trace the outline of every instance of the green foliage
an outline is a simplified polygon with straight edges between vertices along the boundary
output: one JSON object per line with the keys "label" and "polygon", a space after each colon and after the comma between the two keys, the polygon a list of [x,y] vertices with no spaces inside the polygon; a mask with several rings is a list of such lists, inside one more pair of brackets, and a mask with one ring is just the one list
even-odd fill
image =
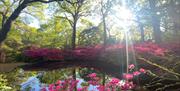
{"label": "green foliage", "polygon": [[47,83],[50,84],[51,83],[55,83],[56,81],[61,79],[62,80],[66,79],[70,76],[72,75],[72,69],[74,68],[67,68],[65,69],[58,70],[46,71],[46,72],[41,79],[42,84],[43,83]]}
{"label": "green foliage", "polygon": [[0,90],[3,91],[9,91],[13,88],[7,85],[9,85],[7,79],[5,75],[1,74],[0,75]]}
{"label": "green foliage", "polygon": [[[70,2],[65,1],[61,2],[55,2],[48,4],[43,4],[39,2],[29,4],[27,8],[22,11],[20,17],[13,22],[11,30],[8,34],[7,38],[4,42],[1,49],[6,53],[7,60],[13,61],[30,60],[28,59],[24,59],[23,55],[21,54],[26,47],[30,45],[35,45],[39,47],[60,48],[70,48],[72,40],[72,30],[73,18],[76,12],[78,15],[78,19],[81,22],[77,22],[76,31],[77,29],[76,36],[76,40],[78,40],[76,44],[85,46],[90,45],[94,45],[102,43],[103,39],[103,27],[102,22],[96,26],[96,19],[101,18],[101,16],[95,18],[93,22],[88,19],[94,17],[93,15],[99,15],[103,12],[100,11],[102,5],[102,9],[105,9],[104,14],[106,10],[109,10],[107,14],[110,15],[106,19],[107,30],[109,33],[107,40],[108,44],[118,43],[121,40],[123,40],[123,30],[113,26],[115,25],[110,18],[111,18],[111,11],[114,6],[122,6],[122,3],[118,3],[121,1],[115,0],[107,4],[109,0],[94,2],[90,0],[86,0],[79,3],[75,3],[79,0],[70,0]],[[177,0],[168,1],[164,0],[160,0],[156,3],[158,14],[158,18],[161,19],[161,25],[164,41],[171,41],[179,39],[179,34],[178,30],[179,22],[178,9],[179,1]],[[150,9],[148,0],[138,0],[133,2],[125,1],[125,2],[130,10],[135,14],[135,20],[133,20],[135,24],[130,27],[131,36],[133,41],[140,41],[140,33],[138,23],[142,23],[144,31],[145,36],[145,40],[153,39],[153,29],[151,23],[151,18],[152,12]],[[1,13],[5,13],[5,17],[9,17],[12,12],[19,4],[19,0],[0,0],[0,25],[2,25],[2,20],[3,18]],[[33,21],[32,17],[37,19],[40,23],[40,27],[39,29],[31,27],[27,25]],[[51,16],[46,15],[49,10]],[[94,26],[99,29],[90,29]],[[110,6],[112,8],[110,9],[106,9]],[[102,21],[102,19],[99,20]]]}
{"label": "green foliage", "polygon": [[91,45],[95,45],[100,43],[102,39],[102,34],[99,29],[98,27],[90,27],[92,28],[84,29],[79,35],[79,45],[85,45],[86,46]]}
{"label": "green foliage", "polygon": [[27,23],[32,23],[33,18],[37,19],[40,23],[41,22],[45,21],[46,17],[44,12],[41,11],[45,11],[48,7],[48,5],[46,4],[41,3],[38,2],[34,3],[29,4],[29,6],[25,9],[23,13],[25,15],[20,17],[22,18],[25,20],[25,24],[26,23],[29,24]]}
{"label": "green foliage", "polygon": [[37,72],[32,72],[34,71],[30,72],[25,72],[21,69],[16,69],[11,72],[7,72],[5,73],[6,72],[1,72],[0,75],[0,90],[3,91],[15,91],[20,90],[20,84],[28,79],[28,78],[37,74]]}

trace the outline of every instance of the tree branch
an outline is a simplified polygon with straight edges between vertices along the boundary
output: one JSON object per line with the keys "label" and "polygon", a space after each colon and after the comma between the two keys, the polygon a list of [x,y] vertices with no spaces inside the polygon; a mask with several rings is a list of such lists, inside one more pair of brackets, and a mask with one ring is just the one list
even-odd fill
{"label": "tree branch", "polygon": [[63,0],[47,0],[49,1],[45,0],[30,0],[29,3],[38,2],[44,3],[48,3],[56,1],[65,1]]}

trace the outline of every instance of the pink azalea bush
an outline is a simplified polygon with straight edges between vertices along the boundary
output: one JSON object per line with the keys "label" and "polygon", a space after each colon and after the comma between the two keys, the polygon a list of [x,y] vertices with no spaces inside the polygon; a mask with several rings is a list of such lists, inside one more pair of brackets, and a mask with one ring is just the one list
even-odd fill
{"label": "pink azalea bush", "polygon": [[166,49],[167,49],[175,54],[178,54],[179,56],[180,52],[180,42],[176,41],[172,41],[170,42],[161,44],[162,47]]}
{"label": "pink azalea bush", "polygon": [[30,57],[33,58],[45,58],[51,60],[63,60],[64,58],[63,54],[62,56],[63,52],[64,51],[57,49],[53,49],[43,48],[39,48],[37,49],[25,50],[24,53],[25,55]]}
{"label": "pink azalea bush", "polygon": [[[101,84],[101,80],[100,80],[101,78],[96,75],[98,74],[94,73],[89,74],[86,76],[90,78],[90,80],[86,82],[90,85],[96,86],[96,90],[101,91],[113,91],[122,90],[126,91],[127,90],[131,90],[135,88],[136,86],[137,85],[133,83],[133,79],[134,77],[145,73],[145,69],[141,68],[140,67],[139,71],[135,71],[128,73],[124,73],[123,75],[123,79],[114,78],[110,78],[104,85]],[[51,84],[47,87],[48,89],[45,88],[45,87],[40,90],[43,91],[73,91],[75,87],[77,87],[77,85],[79,81],[80,80],[75,80],[71,78],[67,79],[63,81],[59,80],[55,83]],[[77,90],[78,91],[88,91],[88,86],[80,86],[82,87],[78,87]],[[128,66],[130,67],[133,65]]]}
{"label": "pink azalea bush", "polygon": [[136,52],[141,53],[147,53],[158,56],[164,56],[167,51],[166,49],[162,47],[157,44],[150,42],[143,42],[145,43],[135,44],[134,47],[136,51]]}
{"label": "pink azalea bush", "polygon": [[[99,45],[92,47],[77,47],[76,49],[72,50],[64,50],[53,48],[38,48],[26,50],[24,52],[25,55],[31,58],[43,58],[47,60],[65,60],[70,57],[73,59],[82,60],[96,60],[99,56],[101,54],[108,54],[114,52],[116,50],[123,51],[125,50],[119,50],[120,49],[125,49],[125,46],[122,44],[116,44],[112,45],[109,45],[105,46]],[[154,43],[150,42],[146,42],[144,43],[136,44],[132,45],[133,47],[136,52],[136,53],[145,54],[151,54],[157,56],[164,56],[167,51],[164,47],[160,47],[160,46]],[[133,49],[131,48],[129,48],[130,53]],[[130,45],[129,47],[131,47]]]}

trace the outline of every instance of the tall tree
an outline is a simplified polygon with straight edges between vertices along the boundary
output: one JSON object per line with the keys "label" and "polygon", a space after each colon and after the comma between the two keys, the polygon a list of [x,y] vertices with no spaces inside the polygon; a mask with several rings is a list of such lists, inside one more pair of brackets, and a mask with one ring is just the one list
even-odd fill
{"label": "tall tree", "polygon": [[102,16],[102,20],[104,33],[103,35],[104,37],[103,42],[104,40],[104,45],[108,44],[107,43],[107,31],[106,18],[108,15],[113,5],[113,4],[112,0],[101,0],[99,1],[100,7],[100,12]]}
{"label": "tall tree", "polygon": [[89,7],[86,5],[90,2],[87,0],[73,0],[69,2],[63,2],[59,3],[60,7],[64,12],[64,14],[72,28],[72,42],[71,46],[72,44],[72,48],[73,50],[76,46],[76,40],[77,24],[80,17],[86,15],[86,13],[89,11],[87,11]]}
{"label": "tall tree", "polygon": [[173,22],[173,29],[174,31],[173,32],[175,36],[179,36],[177,35],[180,28],[180,10],[179,12],[180,5],[180,1],[178,0],[170,0],[169,4],[167,6],[167,12],[169,16]]}
{"label": "tall tree", "polygon": [[[86,15],[87,11],[89,7],[87,5],[89,2],[89,0],[72,0],[70,1],[62,2],[58,2],[60,6],[60,10],[65,11],[63,12],[65,16],[65,17],[69,22],[70,26],[71,24],[72,30],[72,43],[71,45],[72,49],[75,49],[76,45],[76,40],[77,24],[80,17]],[[76,79],[76,68],[74,68],[72,72],[73,74],[73,79]],[[77,89],[76,85],[74,89],[77,90]]]}
{"label": "tall tree", "polygon": [[[32,3],[36,2],[49,3],[55,1],[63,1],[61,0],[18,0],[20,1],[13,0],[13,2],[18,2],[18,4],[17,8],[14,9],[10,15],[11,16],[6,17],[3,19],[2,20],[2,25],[1,23],[2,26],[0,30],[0,43],[1,43],[6,39],[7,35],[11,28],[12,24],[12,23],[20,14],[22,10],[26,8],[26,7]],[[4,18],[4,14],[6,14],[6,11],[1,11],[1,14]],[[4,0],[1,0],[0,2],[4,3]],[[11,2],[10,0],[8,1]]]}
{"label": "tall tree", "polygon": [[144,42],[145,40],[144,35],[145,37],[144,32],[144,24],[140,21],[140,17],[137,16],[138,23],[137,21],[138,24],[141,36],[141,42]]}
{"label": "tall tree", "polygon": [[162,36],[161,38],[162,34],[161,36],[160,24],[161,20],[159,16],[158,18],[157,11],[158,13],[157,9],[158,10],[156,6],[156,2],[158,1],[155,0],[149,0],[149,4],[151,13],[151,18],[152,22],[151,20],[152,24],[154,37],[156,43],[160,43],[162,40]]}

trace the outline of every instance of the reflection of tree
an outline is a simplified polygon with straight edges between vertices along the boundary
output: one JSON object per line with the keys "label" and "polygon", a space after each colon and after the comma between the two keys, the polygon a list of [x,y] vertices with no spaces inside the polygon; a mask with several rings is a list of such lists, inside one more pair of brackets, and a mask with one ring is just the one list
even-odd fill
{"label": "reflection of tree", "polygon": [[[1,90],[1,86],[0,88],[0,91],[18,91],[20,90],[20,86],[19,85],[25,81],[30,77],[36,75],[37,72],[33,71],[34,72],[25,72],[21,69],[16,69],[11,72],[4,73],[6,72],[4,72],[0,73],[0,76],[2,75],[6,81],[5,85],[6,83],[7,85],[8,86],[13,88],[10,90],[6,90],[8,89],[4,90]],[[1,81],[0,84],[1,85]],[[1,80],[1,77],[0,78]]]}
{"label": "reflection of tree", "polygon": [[62,80],[66,79],[70,76],[71,76],[72,73],[71,72],[72,68],[68,68],[59,70],[48,71],[46,72],[41,79],[41,82],[44,83],[48,83],[49,84],[57,82],[57,80]]}

